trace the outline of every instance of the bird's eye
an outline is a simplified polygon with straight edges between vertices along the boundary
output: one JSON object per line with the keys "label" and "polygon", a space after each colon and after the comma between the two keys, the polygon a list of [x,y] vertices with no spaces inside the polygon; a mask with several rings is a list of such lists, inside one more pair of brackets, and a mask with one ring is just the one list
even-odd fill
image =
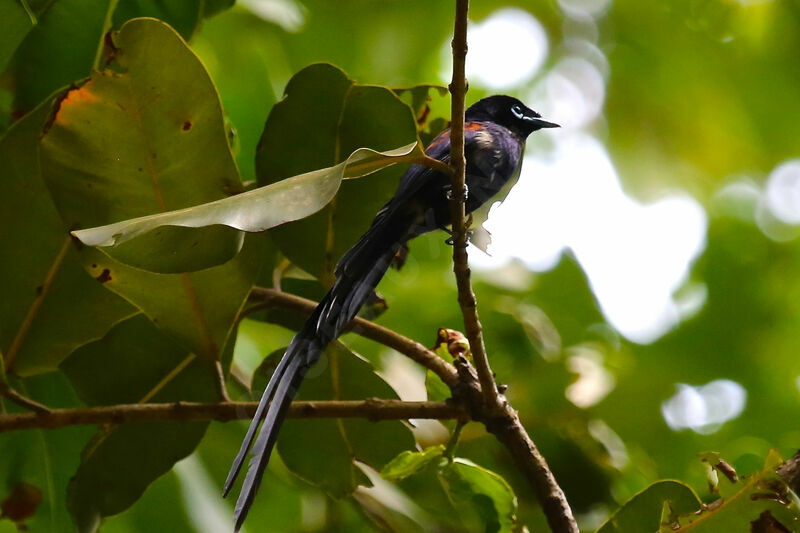
{"label": "bird's eye", "polygon": [[511,111],[514,116],[519,119],[524,119],[525,115],[520,105],[519,104],[515,104],[511,106]]}

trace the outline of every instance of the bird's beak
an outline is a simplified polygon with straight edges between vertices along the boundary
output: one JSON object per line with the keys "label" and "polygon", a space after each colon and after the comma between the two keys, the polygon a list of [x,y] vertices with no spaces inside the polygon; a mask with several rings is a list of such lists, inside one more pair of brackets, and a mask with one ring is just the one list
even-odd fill
{"label": "bird's beak", "polygon": [[559,128],[560,125],[550,122],[538,118],[534,118],[530,121],[537,129],[546,128]]}

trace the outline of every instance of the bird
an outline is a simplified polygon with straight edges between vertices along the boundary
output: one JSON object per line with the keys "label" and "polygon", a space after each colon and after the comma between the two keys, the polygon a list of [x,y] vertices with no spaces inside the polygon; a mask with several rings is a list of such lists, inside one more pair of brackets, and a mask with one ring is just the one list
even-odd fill
{"label": "bird", "polygon": [[[335,270],[336,280],[290,343],[267,385],[223,488],[223,497],[229,493],[252,445],[250,462],[234,512],[235,533],[239,531],[252,504],[290,404],[310,367],[316,363],[329,343],[341,335],[385,274],[399,250],[415,237],[450,225],[451,178],[445,173],[414,163],[404,174],[393,197],[378,211],[370,227],[352,248],[342,256]],[[540,129],[559,127],[511,96],[493,95],[478,101],[466,109],[464,131],[466,167],[465,210],[469,214],[490,199],[520,168],[525,141],[530,134]],[[450,129],[446,129],[431,141],[425,150],[427,156],[446,163],[450,162]]]}

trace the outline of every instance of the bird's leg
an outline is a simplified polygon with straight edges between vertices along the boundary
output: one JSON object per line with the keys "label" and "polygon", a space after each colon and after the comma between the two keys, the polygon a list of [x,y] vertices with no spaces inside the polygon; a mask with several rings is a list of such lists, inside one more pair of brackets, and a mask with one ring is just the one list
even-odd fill
{"label": "bird's leg", "polygon": [[[474,232],[474,230],[469,229],[473,222],[473,217],[472,213],[468,213],[465,221],[466,239],[465,247],[467,246]],[[445,242],[445,243],[450,246],[454,245],[454,240],[455,236],[453,231],[444,226],[439,227],[449,235]]]}

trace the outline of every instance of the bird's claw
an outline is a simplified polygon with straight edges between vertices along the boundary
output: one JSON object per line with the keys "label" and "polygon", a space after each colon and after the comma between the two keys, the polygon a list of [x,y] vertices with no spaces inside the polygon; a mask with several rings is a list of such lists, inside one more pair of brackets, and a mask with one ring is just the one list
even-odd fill
{"label": "bird's claw", "polygon": [[[452,246],[456,245],[455,244],[455,233],[445,228],[441,228],[450,235],[445,241],[445,244]],[[466,248],[470,241],[474,232],[473,230],[468,230],[464,233],[466,234],[466,239],[463,247]]]}
{"label": "bird's claw", "polygon": [[[464,183],[460,199],[465,202],[468,198],[469,192],[468,186]],[[446,187],[446,197],[448,200],[452,200],[456,197],[453,191],[452,185]]]}

